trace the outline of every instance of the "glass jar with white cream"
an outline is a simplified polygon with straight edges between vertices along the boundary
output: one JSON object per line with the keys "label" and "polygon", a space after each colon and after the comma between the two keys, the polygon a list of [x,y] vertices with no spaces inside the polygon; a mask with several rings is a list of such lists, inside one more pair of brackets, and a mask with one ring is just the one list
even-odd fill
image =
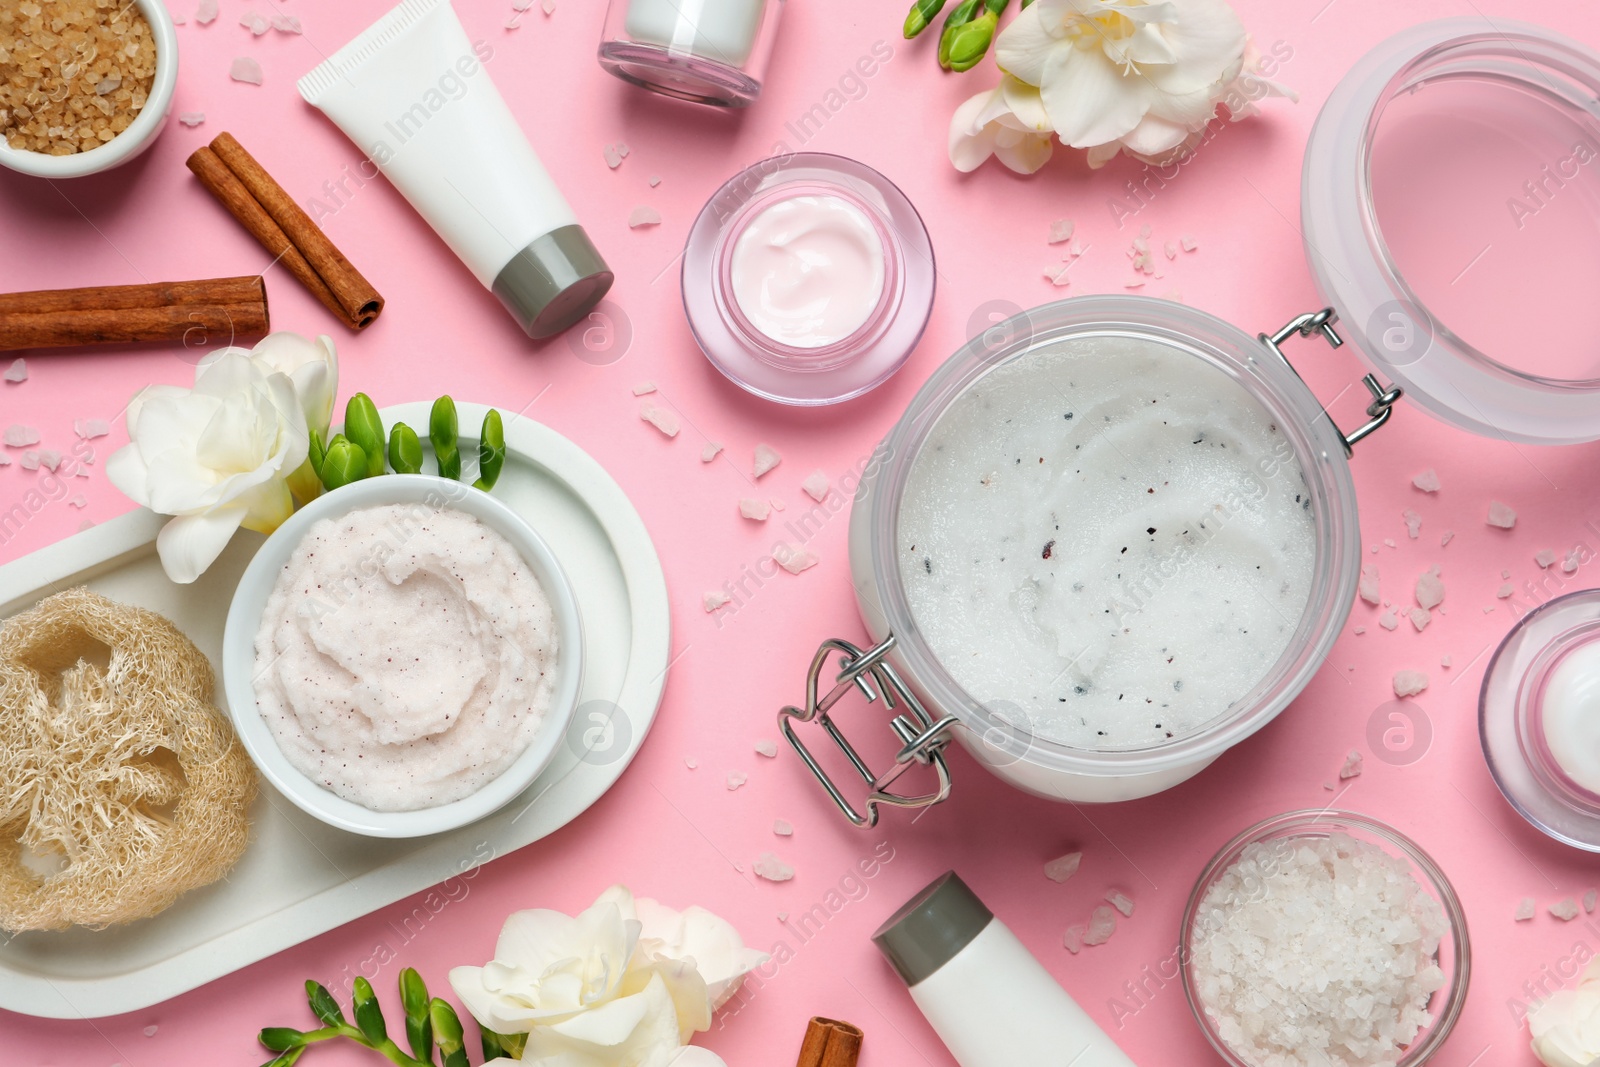
{"label": "glass jar with white cream", "polygon": [[611,0],[599,53],[601,66],[621,79],[666,96],[710,105],[736,108],[750,105],[759,95],[784,0]]}
{"label": "glass jar with white cream", "polygon": [[922,221],[903,193],[880,173],[856,161],[825,154],[803,153],[771,157],[736,175],[711,197],[690,231],[682,266],[683,299],[689,324],[706,357],[726,376],[752,393],[779,402],[804,406],[831,404],[860,395],[884,381],[902,365],[921,337],[931,311],[935,285],[934,251]]}

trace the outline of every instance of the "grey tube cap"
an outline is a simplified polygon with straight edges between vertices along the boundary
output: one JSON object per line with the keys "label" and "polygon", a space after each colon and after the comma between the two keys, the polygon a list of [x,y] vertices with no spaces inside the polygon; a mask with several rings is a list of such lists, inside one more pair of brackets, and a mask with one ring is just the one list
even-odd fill
{"label": "grey tube cap", "polygon": [[993,919],[993,915],[953,870],[941,876],[905,904],[878,929],[871,938],[908,986],[914,986],[932,975],[962,951]]}
{"label": "grey tube cap", "polygon": [[580,225],[562,226],[534,240],[517,254],[500,270],[491,289],[527,334],[535,340],[555,336],[584,317],[610,290],[615,277]]}

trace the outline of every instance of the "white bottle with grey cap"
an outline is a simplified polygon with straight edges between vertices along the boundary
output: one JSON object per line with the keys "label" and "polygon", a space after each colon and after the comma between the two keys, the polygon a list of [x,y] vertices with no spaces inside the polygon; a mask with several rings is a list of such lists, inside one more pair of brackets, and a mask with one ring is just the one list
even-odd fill
{"label": "white bottle with grey cap", "polygon": [[1133,1062],[1063,989],[1006,926],[996,918],[953,871],[940,877],[909,901],[872,936],[875,943],[909,987],[911,996],[961,1067],[1134,1067]]}

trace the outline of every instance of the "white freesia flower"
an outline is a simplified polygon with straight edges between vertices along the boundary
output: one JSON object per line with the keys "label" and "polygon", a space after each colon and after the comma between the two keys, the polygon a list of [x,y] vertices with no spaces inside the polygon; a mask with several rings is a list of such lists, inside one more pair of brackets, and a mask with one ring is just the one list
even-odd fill
{"label": "white freesia flower", "polygon": [[482,1025],[502,1034],[527,1034],[521,1062],[558,1067],[670,1067],[694,1032],[708,1029],[715,1009],[713,988],[729,996],[744,974],[766,958],[748,950],[728,924],[700,908],[679,913],[648,900],[635,900],[625,887],[609,888],[592,906],[574,918],[549,910],[522,911],[508,917],[497,943],[494,959],[482,967],[457,967],[449,973],[451,984],[469,1011]]}
{"label": "white freesia flower", "polygon": [[952,118],[949,139],[949,155],[954,166],[963,173],[974,170],[993,155],[1014,172],[1032,175],[1048,161],[1052,153],[1052,128],[1037,88],[1008,76],[993,90],[973,96],[959,107]]}
{"label": "white freesia flower", "polygon": [[[193,389],[154,384],[135,395],[127,410],[130,443],[109,458],[106,473],[122,493],[158,513],[173,516],[157,537],[158,553],[167,575],[178,583],[191,583],[212,564],[239,526],[269,534],[294,511],[288,479],[307,462],[309,413],[322,420],[329,416],[338,372],[330,341],[325,337],[314,343],[293,335],[273,334],[252,351],[233,347],[220,351],[198,367]],[[297,381],[305,383],[305,397],[297,391]]]}
{"label": "white freesia flower", "polygon": [[1548,1067],[1589,1067],[1600,1059],[1600,960],[1594,960],[1587,966],[1576,989],[1558,991],[1531,1011],[1528,1018],[1532,1039],[1532,1049],[1539,1060]]}
{"label": "white freesia flower", "polygon": [[[338,385],[338,363],[333,341],[326,335],[321,335],[313,341],[295,333],[284,331],[268,335],[247,353],[272,370],[289,376],[301,404],[308,430],[316,432],[325,445],[328,439]],[[322,485],[308,458],[288,477],[288,483],[295,497],[303,503],[321,494]],[[241,349],[226,349],[225,351],[246,351]]]}

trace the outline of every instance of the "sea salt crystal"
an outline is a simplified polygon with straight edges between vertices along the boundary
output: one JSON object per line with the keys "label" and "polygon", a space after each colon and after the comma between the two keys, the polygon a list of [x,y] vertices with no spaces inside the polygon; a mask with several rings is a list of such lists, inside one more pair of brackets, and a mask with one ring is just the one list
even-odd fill
{"label": "sea salt crystal", "polygon": [[1419,490],[1430,493],[1438,492],[1441,487],[1440,479],[1434,469],[1430,468],[1414,476],[1412,483]]}
{"label": "sea salt crystal", "polygon": [[238,57],[233,60],[230,66],[229,75],[231,79],[235,81],[259,86],[263,84],[263,71],[258,61],[250,57]]}
{"label": "sea salt crystal", "polygon": [[271,20],[272,26],[277,32],[298,35],[303,33],[302,24],[297,16],[281,14],[273,15]]}
{"label": "sea salt crystal", "polygon": [[1501,585],[1497,591],[1497,597],[1503,599],[1511,597],[1514,592],[1514,586],[1508,582]]}
{"label": "sea salt crystal", "polygon": [[640,205],[634,208],[629,215],[628,222],[629,227],[634,229],[658,225],[662,222],[662,217],[658,211],[652,207]]}
{"label": "sea salt crystal", "polygon": [[1509,529],[1514,527],[1517,517],[1515,511],[1506,504],[1496,501],[1491,501],[1488,508],[1486,521],[1489,525],[1504,529]]}
{"label": "sea salt crystal", "polygon": [[1402,517],[1406,524],[1408,535],[1412,540],[1419,537],[1422,520],[1421,516],[1413,509],[1408,508],[1403,510]]}
{"label": "sea salt crystal", "polygon": [[1592,888],[1583,893],[1583,906],[1586,913],[1594,913],[1598,899],[1600,899],[1600,892]]}
{"label": "sea salt crystal", "polygon": [[1060,219],[1051,223],[1049,231],[1048,243],[1053,245],[1063,243],[1071,239],[1075,231],[1075,223],[1069,219]]}
{"label": "sea salt crystal", "polygon": [[23,469],[31,471],[37,471],[42,463],[39,451],[27,450],[22,453],[20,460],[20,464]]}
{"label": "sea salt crystal", "polygon": [[1347,755],[1339,772],[1339,779],[1346,780],[1358,776],[1363,772],[1363,758],[1360,752],[1353,749]]}
{"label": "sea salt crystal", "polygon": [[19,424],[12,424],[6,428],[1,439],[6,446],[15,447],[22,447],[38,443],[40,439],[40,435],[37,429],[33,427]]}
{"label": "sea salt crystal", "polygon": [[1451,655],[1447,654],[1441,657],[1441,667],[1446,668],[1450,668],[1453,664],[1453,659]]}
{"label": "sea salt crystal", "polygon": [[1073,876],[1080,868],[1082,859],[1082,851],[1067,854],[1047,862],[1044,866],[1045,876],[1052,881],[1059,883],[1063,883]]}
{"label": "sea salt crystal", "polygon": [[1380,600],[1379,570],[1376,564],[1365,564],[1361,568],[1358,590],[1360,598],[1376,606]]}
{"label": "sea salt crystal", "polygon": [[87,440],[109,435],[110,427],[109,422],[102,419],[82,419],[73,421],[74,432],[81,438]]}
{"label": "sea salt crystal", "polygon": [[1440,576],[1440,568],[1435,566],[1419,577],[1416,584],[1415,593],[1418,604],[1422,607],[1428,609],[1436,607],[1444,600],[1445,588]]}
{"label": "sea salt crystal", "polygon": [[1401,698],[1413,696],[1428,688],[1429,680],[1427,674],[1423,672],[1411,670],[1400,670],[1393,676],[1393,689],[1396,696]]}
{"label": "sea salt crystal", "polygon": [[1075,956],[1083,950],[1086,927],[1082,924],[1074,924],[1066,929],[1063,939],[1064,947]]}
{"label": "sea salt crystal", "polygon": [[773,510],[780,512],[786,510],[786,504],[779,498],[770,498],[770,504]]}
{"label": "sea salt crystal", "polygon": [[651,176],[648,181],[648,185],[652,188],[658,187],[662,183],[662,178],[658,176]]}
{"label": "sea salt crystal", "polygon": [[1088,946],[1096,946],[1106,943],[1116,931],[1116,912],[1108,905],[1099,905],[1093,909],[1088,926],[1083,938],[1083,943]]}
{"label": "sea salt crystal", "polygon": [[754,450],[753,469],[753,476],[758,479],[776,467],[781,463],[781,456],[776,449],[769,445],[763,443],[756,446]]}
{"label": "sea salt crystal", "polygon": [[1391,609],[1383,613],[1378,620],[1378,624],[1384,629],[1390,631],[1394,631],[1398,625],[1398,619],[1395,611]]}
{"label": "sea salt crystal", "polygon": [[547,17],[553,14],[556,8],[556,0],[542,0],[541,9]]}
{"label": "sea salt crystal", "polygon": [[159,1027],[154,1023],[143,1028],[143,1034],[148,1038],[153,1038],[158,1031]]}
{"label": "sea salt crystal", "polygon": [[1396,548],[1397,544],[1395,540],[1391,538],[1386,538],[1382,541],[1384,545],[1392,549]]}
{"label": "sea salt crystal", "polygon": [[656,392],[657,388],[656,384],[652,381],[644,381],[634,385],[632,388],[633,395],[637,396],[641,396]]}
{"label": "sea salt crystal", "polygon": [[1147,223],[1141,226],[1139,233],[1142,239],[1149,239],[1153,234],[1153,226]]}
{"label": "sea salt crystal", "polygon": [[25,359],[19,358],[12,362],[4,374],[4,381],[11,383],[18,383],[25,382],[28,378],[28,372]]}
{"label": "sea salt crystal", "polygon": [[1178,253],[1178,249],[1175,243],[1171,241],[1165,242],[1163,250],[1168,260],[1175,260]]}
{"label": "sea salt crystal", "polygon": [[40,466],[54,472],[58,469],[62,459],[62,453],[56,450],[44,449],[38,452]]}
{"label": "sea salt crystal", "polygon": [[6,466],[10,466],[12,463],[10,456],[2,453],[0,453],[0,467]]}
{"label": "sea salt crystal", "polygon": [[779,836],[792,836],[794,832],[793,826],[785,820],[781,819],[776,819],[773,825],[773,833]]}
{"label": "sea salt crystal", "polygon": [[1569,922],[1576,918],[1580,912],[1579,907],[1575,900],[1569,897],[1564,899],[1549,907],[1550,914],[1563,921]]}
{"label": "sea salt crystal", "polygon": [[698,761],[693,757],[685,757],[684,763],[687,768],[691,770],[697,769],[698,765]]}
{"label": "sea salt crystal", "polygon": [[1058,265],[1052,264],[1044,269],[1043,275],[1053,286],[1062,287],[1070,285],[1070,265]]}
{"label": "sea salt crystal", "polygon": [[740,513],[744,518],[756,521],[764,521],[769,517],[771,510],[770,505],[767,501],[756,498],[741,498],[738,505]]}
{"label": "sea salt crystal", "polygon": [[196,22],[202,25],[211,24],[219,15],[219,5],[218,0],[200,0],[196,13]]}
{"label": "sea salt crystal", "polygon": [[753,870],[758,877],[773,882],[782,882],[790,880],[795,876],[795,869],[784,863],[773,853],[769,851],[760,854],[754,863]]}
{"label": "sea salt crystal", "polygon": [[730,602],[730,597],[722,591],[709,591],[704,593],[702,599],[704,610],[709,613],[717,610]]}
{"label": "sea salt crystal", "polygon": [[727,777],[726,782],[728,791],[733,791],[738,789],[747,783],[749,777],[745,774],[740,772],[730,772]]}
{"label": "sea salt crystal", "polygon": [[1353,628],[1353,633],[1359,636],[1365,634],[1367,631],[1367,627],[1360,625],[1358,625]]}
{"label": "sea salt crystal", "polygon": [[1441,547],[1447,546],[1453,539],[1455,535],[1454,530],[1445,530],[1441,536],[1440,543]]}
{"label": "sea salt crystal", "polygon": [[769,739],[763,739],[755,742],[754,747],[755,752],[763,757],[774,758],[778,755],[778,747],[776,743]]}
{"label": "sea salt crystal", "polygon": [[1111,904],[1125,917],[1131,917],[1134,911],[1134,901],[1128,896],[1117,890],[1111,890],[1105,894],[1104,899]]}
{"label": "sea salt crystal", "polygon": [[608,167],[614,170],[620,167],[623,160],[629,153],[628,145],[619,142],[615,145],[606,145],[603,149],[603,156]]}
{"label": "sea salt crystal", "polygon": [[249,29],[254,36],[264,35],[271,27],[271,20],[259,14],[252,11],[241,16],[239,24]]}
{"label": "sea salt crystal", "polygon": [[206,116],[204,112],[180,112],[178,116],[178,121],[186,127],[194,127],[204,123]]}
{"label": "sea salt crystal", "polygon": [[1571,574],[1577,571],[1581,561],[1579,553],[1579,549],[1576,547],[1569,551],[1563,560],[1561,568],[1564,574]]}
{"label": "sea salt crystal", "polygon": [[791,574],[798,574],[819,563],[819,557],[806,546],[792,546],[785,542],[779,542],[774,546],[772,557],[778,564]]}
{"label": "sea salt crystal", "polygon": [[1409,610],[1408,615],[1417,632],[1423,631],[1431,621],[1432,615],[1426,608],[1416,607]]}
{"label": "sea salt crystal", "polygon": [[1185,252],[1193,252],[1197,250],[1198,246],[1198,242],[1193,237],[1186,235],[1181,238],[1181,246]]}
{"label": "sea salt crystal", "polygon": [[819,469],[807,477],[801,484],[801,489],[819,503],[827,496],[830,488],[830,482],[825,472]]}
{"label": "sea salt crystal", "polygon": [[1534,557],[1536,563],[1543,569],[1547,569],[1555,563],[1556,559],[1555,553],[1551,550],[1545,549],[1537,552]]}
{"label": "sea salt crystal", "polygon": [[679,419],[673,411],[655,406],[652,402],[646,401],[641,406],[639,414],[641,419],[651,424],[667,437],[672,438],[676,436],[680,429]]}
{"label": "sea salt crystal", "polygon": [[1518,904],[1514,914],[1514,921],[1520,922],[1530,920],[1536,915],[1536,904],[1533,897],[1524,897]]}
{"label": "sea salt crystal", "polygon": [[702,449],[700,458],[703,463],[710,463],[723,450],[723,446],[719,443],[713,442],[707,442]]}
{"label": "sea salt crystal", "polygon": [[67,500],[68,505],[80,509],[87,507],[87,499],[81,494],[77,494]]}

